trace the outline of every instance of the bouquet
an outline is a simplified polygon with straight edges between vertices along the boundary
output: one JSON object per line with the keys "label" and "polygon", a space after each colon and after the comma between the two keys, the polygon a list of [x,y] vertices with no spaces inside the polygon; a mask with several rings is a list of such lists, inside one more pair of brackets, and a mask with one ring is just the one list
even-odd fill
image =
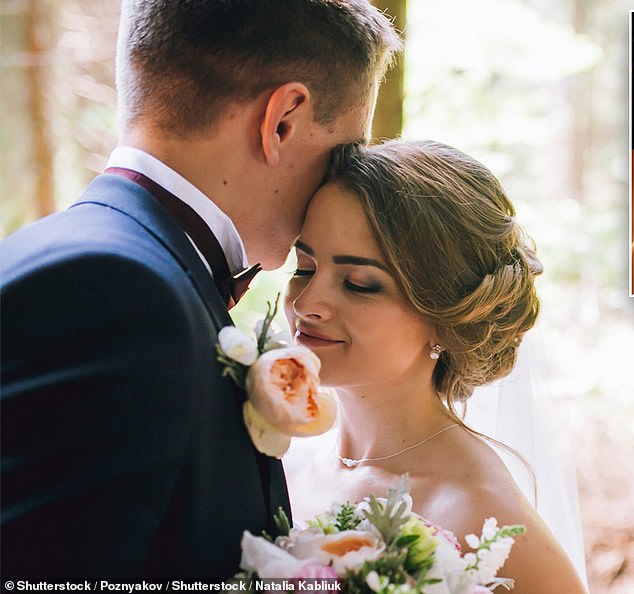
{"label": "bouquet", "polygon": [[289,346],[281,333],[272,330],[272,323],[277,311],[280,294],[273,305],[269,301],[267,315],[256,324],[254,335],[250,335],[233,326],[224,327],[219,331],[217,350],[219,362],[224,366],[223,375],[229,375],[239,387],[246,391],[247,399],[243,406],[243,418],[254,446],[262,453],[279,458],[286,452],[293,436],[312,436],[320,434],[330,429],[336,417],[336,404],[332,395],[319,390],[320,360],[311,350],[299,345]]}
{"label": "bouquet", "polygon": [[411,511],[412,503],[405,476],[400,486],[389,490],[385,499],[371,495],[358,504],[336,504],[327,512],[310,521],[307,528],[291,529],[283,511],[275,518],[281,535],[274,539],[267,535],[255,536],[245,530],[242,541],[241,578],[271,578],[300,580],[304,578],[344,578],[338,590],[355,594],[486,594],[501,585],[508,590],[513,588],[513,580],[495,577],[508,556],[516,536],[525,532],[524,526],[498,526],[495,518],[485,519],[481,536],[469,535],[465,539],[472,551],[462,555],[460,545],[452,533],[429,523]]}

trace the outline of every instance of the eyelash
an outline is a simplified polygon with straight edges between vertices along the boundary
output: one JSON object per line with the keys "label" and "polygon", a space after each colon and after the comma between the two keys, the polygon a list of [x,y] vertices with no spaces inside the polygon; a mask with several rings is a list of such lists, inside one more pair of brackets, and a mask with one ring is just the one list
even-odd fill
{"label": "eyelash", "polygon": [[303,277],[310,276],[315,273],[314,272],[313,270],[307,269],[296,269],[292,274],[293,277]]}
{"label": "eyelash", "polygon": [[[349,290],[356,293],[367,294],[374,294],[378,293],[382,291],[382,287],[377,284],[373,284],[369,286],[361,286],[346,280],[343,285]],[[297,278],[300,277],[308,277],[314,275],[314,270],[306,269],[296,269],[293,274],[293,277]]]}
{"label": "eyelash", "polygon": [[357,293],[368,294],[374,294],[378,293],[383,289],[378,285],[363,286],[357,285],[346,280],[343,285],[349,290]]}

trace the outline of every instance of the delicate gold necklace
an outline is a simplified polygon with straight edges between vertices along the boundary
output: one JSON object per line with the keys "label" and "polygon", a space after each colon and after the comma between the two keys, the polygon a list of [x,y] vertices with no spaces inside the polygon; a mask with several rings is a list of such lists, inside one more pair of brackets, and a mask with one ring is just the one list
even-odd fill
{"label": "delicate gold necklace", "polygon": [[428,436],[422,440],[394,453],[387,455],[378,457],[355,459],[340,456],[342,455],[337,454],[338,459],[347,467],[350,468],[355,467],[364,462],[377,461],[383,461],[395,457],[420,446],[439,435],[455,427],[460,426],[457,424],[452,424]]}

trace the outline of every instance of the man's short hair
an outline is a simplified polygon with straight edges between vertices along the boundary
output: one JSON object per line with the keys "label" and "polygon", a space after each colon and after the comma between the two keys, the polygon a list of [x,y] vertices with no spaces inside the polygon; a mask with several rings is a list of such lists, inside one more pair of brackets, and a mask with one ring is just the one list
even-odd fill
{"label": "man's short hair", "polygon": [[312,92],[316,122],[327,124],[347,109],[362,102],[377,76],[383,75],[395,51],[401,50],[401,42],[389,19],[365,0],[124,0],[119,35],[117,78],[121,115],[127,125],[148,117],[157,124],[177,132],[187,132],[208,127],[221,115],[229,103],[250,100],[267,90],[292,81],[302,82]]}

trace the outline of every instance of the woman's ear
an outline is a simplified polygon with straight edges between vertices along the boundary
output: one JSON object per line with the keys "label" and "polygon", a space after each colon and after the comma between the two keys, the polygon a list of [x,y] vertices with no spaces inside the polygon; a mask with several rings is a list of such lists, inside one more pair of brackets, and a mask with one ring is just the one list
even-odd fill
{"label": "woman's ear", "polygon": [[304,84],[297,82],[289,82],[275,89],[268,100],[265,109],[264,117],[260,126],[262,148],[267,164],[272,165],[277,165],[280,158],[280,149],[284,143],[291,139],[295,133],[298,121],[302,117],[309,116],[312,121],[312,110],[308,114],[310,103],[310,92]]}

